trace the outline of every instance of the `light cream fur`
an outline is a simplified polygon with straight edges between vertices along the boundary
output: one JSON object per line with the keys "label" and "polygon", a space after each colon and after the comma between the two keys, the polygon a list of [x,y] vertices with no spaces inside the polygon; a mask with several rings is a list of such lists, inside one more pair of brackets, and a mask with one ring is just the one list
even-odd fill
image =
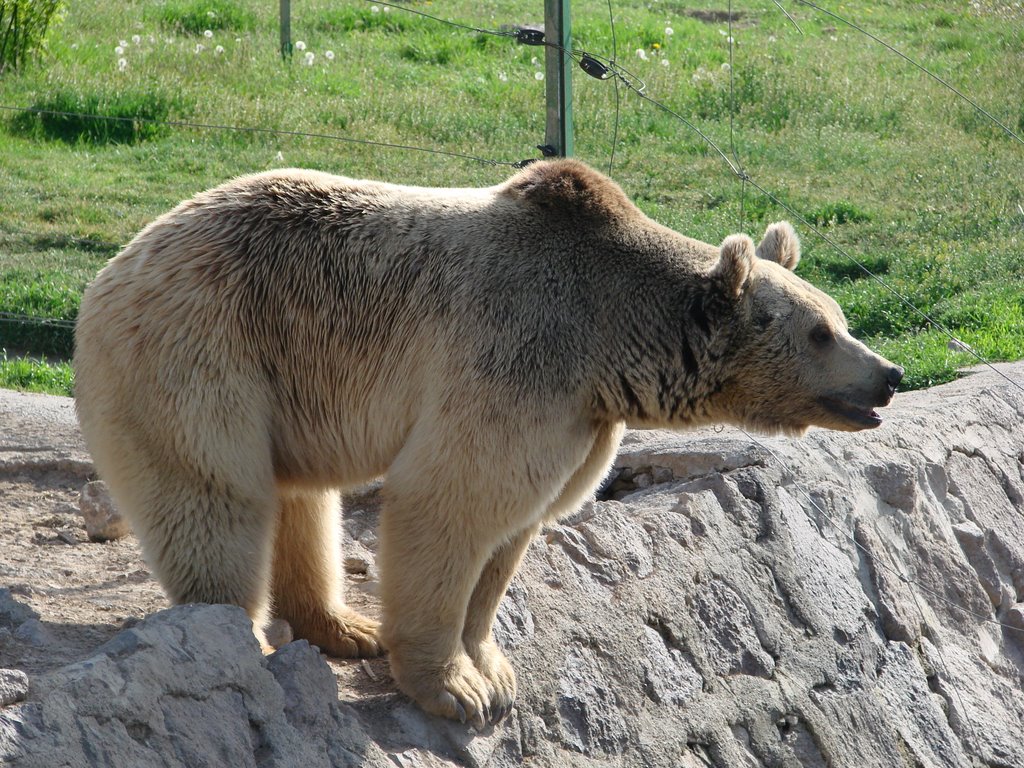
{"label": "light cream fur", "polygon": [[[675,233],[644,217],[611,181],[578,162],[537,163],[496,188],[458,190],[405,187],[292,169],[244,177],[188,200],[149,226],[100,273],[83,298],[76,338],[76,396],[81,426],[99,470],[140,537],[145,555],[173,601],[233,602],[250,612],[257,634],[272,614],[288,619],[296,633],[336,656],[372,656],[387,648],[397,684],[430,712],[482,723],[506,716],[515,698],[515,673],[490,636],[498,604],[532,536],[543,521],[571,512],[598,487],[615,455],[624,425],[680,427],[720,421],[797,434],[813,423],[849,430],[875,426],[867,411],[888,401],[899,370],[852,339],[836,303],[792,274],[800,246],[789,224],[772,225],[757,250],[746,236],[732,236],[719,249]],[[380,527],[383,628],[347,608],[341,595],[339,491],[384,474],[386,478]]]}

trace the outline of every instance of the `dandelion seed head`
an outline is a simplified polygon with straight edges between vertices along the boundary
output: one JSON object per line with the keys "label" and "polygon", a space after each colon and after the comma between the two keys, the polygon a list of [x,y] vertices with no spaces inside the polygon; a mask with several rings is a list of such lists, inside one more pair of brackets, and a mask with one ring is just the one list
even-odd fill
{"label": "dandelion seed head", "polygon": [[197,54],[201,53],[205,50],[205,46],[201,43],[197,43],[195,47],[195,53]]}
{"label": "dandelion seed head", "polygon": [[374,5],[372,6],[371,7],[371,12],[374,13],[380,13],[380,9],[378,6]]}
{"label": "dandelion seed head", "polygon": [[667,59],[662,59],[660,64],[664,67],[668,67],[669,65],[669,60]]}
{"label": "dandelion seed head", "polygon": [[307,52],[304,56],[304,62],[307,66],[311,66],[314,63],[315,55],[313,52]]}
{"label": "dandelion seed head", "polygon": [[212,39],[213,35],[213,34],[212,30],[208,29],[203,32],[204,37],[208,39]]}
{"label": "dandelion seed head", "polygon": [[674,31],[672,27],[666,27],[665,30],[665,35],[668,37],[672,37],[670,36],[674,35]]}
{"label": "dandelion seed head", "polygon": [[497,76],[499,80],[503,82],[507,82],[508,81],[508,77],[506,73],[502,71],[500,71]]}
{"label": "dandelion seed head", "polygon": [[225,50],[223,46],[221,45],[217,45],[214,50],[215,55],[219,55],[223,54]]}
{"label": "dandelion seed head", "polygon": [[117,65],[118,71],[123,72],[127,69],[128,61],[123,57],[118,59]]}
{"label": "dandelion seed head", "polygon": [[636,56],[640,59],[645,61],[648,60],[648,56],[646,50],[639,47],[636,51]]}
{"label": "dandelion seed head", "polygon": [[119,47],[123,48],[127,48],[129,44],[130,43],[126,40],[119,40],[118,45]]}
{"label": "dandelion seed head", "polygon": [[294,48],[299,51],[304,51],[307,47],[305,42],[301,40],[295,42]]}
{"label": "dandelion seed head", "polygon": [[335,55],[333,51],[332,50],[329,50],[325,51],[324,56],[328,61],[333,61],[335,57]]}
{"label": "dandelion seed head", "polygon": [[114,48],[115,55],[119,56],[123,55],[125,51],[124,47],[120,45]]}
{"label": "dandelion seed head", "polygon": [[539,71],[537,71],[534,76],[537,81],[542,81],[544,78],[544,73]]}
{"label": "dandelion seed head", "polygon": [[132,36],[131,40],[133,45],[138,45],[140,44],[142,39],[140,35],[136,34]]}

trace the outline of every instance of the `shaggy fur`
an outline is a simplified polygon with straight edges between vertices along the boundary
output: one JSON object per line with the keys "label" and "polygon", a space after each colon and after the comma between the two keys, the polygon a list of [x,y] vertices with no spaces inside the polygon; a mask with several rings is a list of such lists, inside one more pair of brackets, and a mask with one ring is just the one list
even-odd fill
{"label": "shaggy fur", "polygon": [[[503,184],[489,189],[425,189],[288,169],[248,176],[196,196],[151,224],[100,273],[83,297],[76,336],[76,395],[81,426],[99,470],[142,541],[144,553],[172,600],[234,603],[247,609],[258,632],[271,613],[289,620],[297,634],[336,656],[374,655],[387,648],[398,685],[430,712],[482,722],[503,718],[515,700],[515,674],[490,637],[496,608],[528,543],[542,521],[573,511],[599,484],[613,459],[624,425],[676,428],[723,421],[768,431],[799,433],[812,424],[847,430],[877,425],[872,407],[888,402],[901,371],[851,338],[836,303],[792,274],[800,248],[789,224],[772,224],[758,248],[746,236],[732,236],[719,248],[680,235],[646,218],[612,181],[576,161],[536,163]],[[344,606],[341,593],[338,491],[387,473],[381,522],[382,629]]]}

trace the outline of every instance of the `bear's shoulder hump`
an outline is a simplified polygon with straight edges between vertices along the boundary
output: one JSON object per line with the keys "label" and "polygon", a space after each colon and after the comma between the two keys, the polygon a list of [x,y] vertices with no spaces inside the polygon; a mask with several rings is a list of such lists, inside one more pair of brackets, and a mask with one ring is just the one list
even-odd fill
{"label": "bear's shoulder hump", "polygon": [[508,180],[500,189],[501,194],[507,195],[552,213],[562,213],[611,219],[632,218],[642,215],[617,184],[608,177],[580,161],[571,159],[559,159],[534,162]]}

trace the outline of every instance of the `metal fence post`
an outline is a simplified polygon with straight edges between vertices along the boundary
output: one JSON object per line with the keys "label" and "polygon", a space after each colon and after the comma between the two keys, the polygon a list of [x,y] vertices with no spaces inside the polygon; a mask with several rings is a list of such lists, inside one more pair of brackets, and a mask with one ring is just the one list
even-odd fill
{"label": "metal fence post", "polygon": [[286,59],[290,58],[292,51],[290,24],[290,0],[280,0],[280,47],[282,58]]}
{"label": "metal fence post", "polygon": [[560,47],[549,46],[545,48],[546,115],[546,143],[554,149],[556,156],[570,157],[573,153],[572,101],[571,74],[573,61],[567,52],[571,45],[569,0],[545,0],[545,40]]}

